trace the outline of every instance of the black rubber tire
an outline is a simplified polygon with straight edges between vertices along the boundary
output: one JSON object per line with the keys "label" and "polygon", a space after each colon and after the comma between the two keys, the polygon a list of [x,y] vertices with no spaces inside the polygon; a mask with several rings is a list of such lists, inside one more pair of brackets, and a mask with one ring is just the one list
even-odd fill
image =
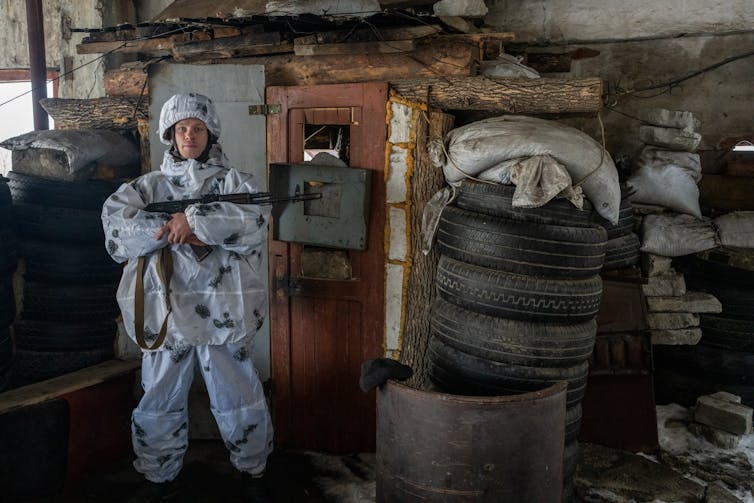
{"label": "black rubber tire", "polygon": [[23,238],[76,243],[82,242],[97,243],[104,243],[104,233],[101,218],[101,210],[87,210],[66,208],[20,203],[13,203],[13,226],[16,234]]}
{"label": "black rubber tire", "polygon": [[701,342],[706,346],[717,347],[730,350],[754,353],[754,320],[750,319],[734,318],[722,314],[718,315],[711,315],[705,314],[700,317],[700,324],[702,331],[702,338]]}
{"label": "black rubber tire", "polygon": [[629,199],[625,197],[621,199],[618,222],[614,225],[604,218],[597,214],[595,218],[598,224],[605,228],[608,240],[624,236],[632,232],[634,228],[635,222],[633,207]]}
{"label": "black rubber tire", "polygon": [[580,402],[566,409],[565,422],[565,441],[566,445],[573,441],[577,440],[580,430],[582,415],[582,407]]}
{"label": "black rubber tire", "polygon": [[565,367],[574,365],[587,361],[593,350],[597,326],[594,319],[578,324],[560,325],[528,322],[488,316],[461,308],[441,298],[436,298],[432,306],[431,323],[431,333],[445,344],[475,356],[503,363],[539,367]]}
{"label": "black rubber tire", "polygon": [[43,351],[57,351],[86,350],[98,348],[112,348],[115,340],[117,327],[115,321],[111,319],[98,320],[76,323],[66,323],[21,319],[15,324],[16,346],[20,349],[25,349]]}
{"label": "black rubber tire", "polygon": [[596,213],[588,200],[584,199],[583,208],[581,211],[565,199],[555,199],[538,208],[524,208],[512,207],[512,199],[516,186],[508,185],[480,183],[465,179],[457,189],[457,197],[454,204],[459,207],[467,210],[526,222],[573,226],[589,226],[593,224]]}
{"label": "black rubber tire", "polygon": [[8,177],[8,185],[15,204],[19,203],[82,209],[97,210],[101,211],[104,201],[119,188],[119,183],[98,180],[82,182],[71,182],[56,180],[51,180],[39,177],[9,172]]}
{"label": "black rubber tire", "polygon": [[13,342],[8,327],[0,328],[0,374],[6,374],[12,364],[13,356]]}
{"label": "black rubber tire", "polygon": [[105,250],[104,245],[73,245],[57,242],[23,241],[21,245],[22,255],[26,262],[25,279],[33,281],[68,284],[101,284],[118,282],[122,273],[122,266],[113,261]]}
{"label": "black rubber tire", "polygon": [[69,322],[112,319],[118,316],[119,310],[116,298],[117,284],[87,285],[59,285],[26,281],[24,287],[23,318],[32,320]]}
{"label": "black rubber tire", "polygon": [[745,386],[754,386],[754,353],[734,351],[716,347],[706,346],[701,342],[694,346],[669,346],[661,345],[653,347],[653,355],[657,366],[667,368],[678,372],[701,376],[712,382]]}
{"label": "black rubber tire", "polygon": [[709,286],[724,285],[728,288],[732,288],[751,289],[754,284],[754,271],[748,270],[709,260],[704,259],[695,255],[690,255],[674,259],[673,264],[679,272],[683,272],[687,284],[690,288],[699,290],[704,289]]}
{"label": "black rubber tire", "polygon": [[439,249],[442,254],[464,262],[517,274],[551,277],[579,278],[593,276],[601,271],[605,257],[606,232],[600,225],[580,227],[544,224],[534,224],[486,215],[448,206],[442,212],[437,235]]}
{"label": "black rubber tire", "polygon": [[8,227],[11,220],[11,208],[12,200],[10,191],[5,179],[0,175],[0,230]]}
{"label": "black rubber tire", "polygon": [[467,264],[441,255],[438,266],[436,283],[439,295],[448,301],[466,309],[488,315],[520,320],[559,323],[577,323],[589,320],[597,314],[600,305],[602,288],[601,278],[597,276],[583,279],[555,279],[518,275]]}
{"label": "black rubber tire", "polygon": [[16,310],[15,298],[12,281],[12,276],[8,275],[0,277],[0,328],[4,328],[10,325],[15,318]]}
{"label": "black rubber tire", "polygon": [[633,232],[614,239],[607,240],[603,270],[607,271],[621,269],[631,267],[639,264],[641,254],[640,249],[641,245],[640,238]]}
{"label": "black rubber tire", "polygon": [[12,381],[14,386],[20,386],[41,381],[68,373],[106,361],[113,358],[113,347],[76,351],[40,351],[17,349],[12,370]]}
{"label": "black rubber tire", "polygon": [[13,234],[7,229],[0,229],[0,257],[0,276],[4,276],[12,274],[16,269],[18,261],[18,244]]}
{"label": "black rubber tire", "polygon": [[572,407],[581,401],[585,393],[588,368],[587,362],[569,367],[532,367],[506,364],[477,357],[458,350],[433,337],[428,343],[428,356],[431,363],[429,373],[431,379],[446,392],[467,395],[480,395],[485,396],[506,395],[540,390],[558,382],[565,381],[569,384],[566,397],[566,407]]}

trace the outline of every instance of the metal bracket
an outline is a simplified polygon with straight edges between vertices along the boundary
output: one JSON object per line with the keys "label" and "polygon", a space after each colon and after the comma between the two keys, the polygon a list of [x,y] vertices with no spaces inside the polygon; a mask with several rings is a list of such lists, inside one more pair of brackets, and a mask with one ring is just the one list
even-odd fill
{"label": "metal bracket", "polygon": [[275,287],[276,291],[283,290],[286,296],[290,297],[293,296],[301,296],[304,292],[304,287],[303,283],[300,278],[281,277],[283,278],[275,278]]}
{"label": "metal bracket", "polygon": [[248,110],[249,115],[265,115],[280,114],[282,111],[282,104],[259,104],[257,105],[249,105]]}

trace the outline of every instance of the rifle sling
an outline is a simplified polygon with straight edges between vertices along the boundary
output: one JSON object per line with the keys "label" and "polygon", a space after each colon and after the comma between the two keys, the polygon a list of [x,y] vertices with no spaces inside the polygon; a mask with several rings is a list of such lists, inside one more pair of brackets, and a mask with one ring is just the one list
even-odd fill
{"label": "rifle sling", "polygon": [[144,290],[143,279],[146,257],[142,256],[138,257],[135,288],[134,305],[135,336],[137,342],[142,349],[149,350],[154,350],[159,348],[164,341],[167,333],[168,318],[172,310],[170,299],[170,283],[173,271],[173,264],[172,255],[169,245],[161,249],[157,262],[157,270],[158,276],[163,285],[165,292],[165,299],[167,311],[158,335],[151,348],[146,342],[144,334],[144,310],[145,294]]}

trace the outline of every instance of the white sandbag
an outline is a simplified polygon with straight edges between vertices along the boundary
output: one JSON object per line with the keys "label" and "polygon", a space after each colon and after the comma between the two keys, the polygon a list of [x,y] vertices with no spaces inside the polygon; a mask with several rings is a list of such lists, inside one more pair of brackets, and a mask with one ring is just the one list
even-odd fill
{"label": "white sandbag", "polygon": [[631,202],[638,203],[659,205],[681,213],[692,215],[697,218],[701,218],[701,213],[699,205],[699,190],[695,180],[685,169],[675,165],[650,164],[639,165],[626,182],[629,188],[633,191],[629,197]]}
{"label": "white sandbag", "polygon": [[746,248],[754,248],[754,211],[736,211],[718,217],[714,219],[714,223],[717,228],[720,241],[723,246]]}
{"label": "white sandbag", "polygon": [[442,167],[447,181],[452,185],[457,185],[468,175],[474,176],[506,160],[548,154],[566,167],[575,185],[580,186],[599,214],[613,224],[617,223],[621,196],[617,171],[610,155],[593,139],[581,131],[552,121],[524,116],[505,115],[472,123],[453,130],[446,135],[445,142],[448,157],[440,154],[434,158],[435,165]]}
{"label": "white sandbag", "polygon": [[661,214],[644,216],[641,227],[642,239],[641,251],[668,257],[676,257],[704,251],[718,246],[717,234],[711,220],[707,218],[698,219],[690,215],[682,214]]}
{"label": "white sandbag", "polygon": [[674,128],[646,125],[641,125],[639,129],[639,137],[642,143],[672,150],[679,150],[692,152],[695,151],[701,141],[701,134],[695,132],[690,130]]}
{"label": "white sandbag", "polygon": [[138,146],[132,141],[116,131],[96,129],[83,129],[79,130],[49,130],[35,131],[7,139],[0,143],[1,147],[12,150],[13,172],[63,181],[83,181],[92,176],[98,162],[117,168],[135,165],[139,165],[140,154]]}
{"label": "white sandbag", "polygon": [[701,126],[700,121],[690,111],[677,111],[660,108],[651,108],[649,109],[642,109],[639,113],[639,117],[642,121],[652,125],[666,127],[684,129],[695,132],[699,130]]}
{"label": "white sandbag", "polygon": [[645,146],[639,156],[636,163],[637,167],[650,165],[657,166],[675,165],[687,171],[697,184],[702,178],[700,157],[697,153],[682,151],[660,149],[652,146]]}

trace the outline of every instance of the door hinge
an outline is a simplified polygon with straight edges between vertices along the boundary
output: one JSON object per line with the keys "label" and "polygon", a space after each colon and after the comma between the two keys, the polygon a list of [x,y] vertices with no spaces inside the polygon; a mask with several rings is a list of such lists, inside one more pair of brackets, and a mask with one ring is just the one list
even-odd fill
{"label": "door hinge", "polygon": [[302,281],[299,278],[283,277],[281,278],[275,278],[275,287],[276,291],[282,291],[287,296],[296,296],[304,294],[304,286]]}
{"label": "door hinge", "polygon": [[282,104],[259,104],[257,105],[249,105],[248,109],[250,115],[268,115],[277,114],[281,113],[282,109]]}

